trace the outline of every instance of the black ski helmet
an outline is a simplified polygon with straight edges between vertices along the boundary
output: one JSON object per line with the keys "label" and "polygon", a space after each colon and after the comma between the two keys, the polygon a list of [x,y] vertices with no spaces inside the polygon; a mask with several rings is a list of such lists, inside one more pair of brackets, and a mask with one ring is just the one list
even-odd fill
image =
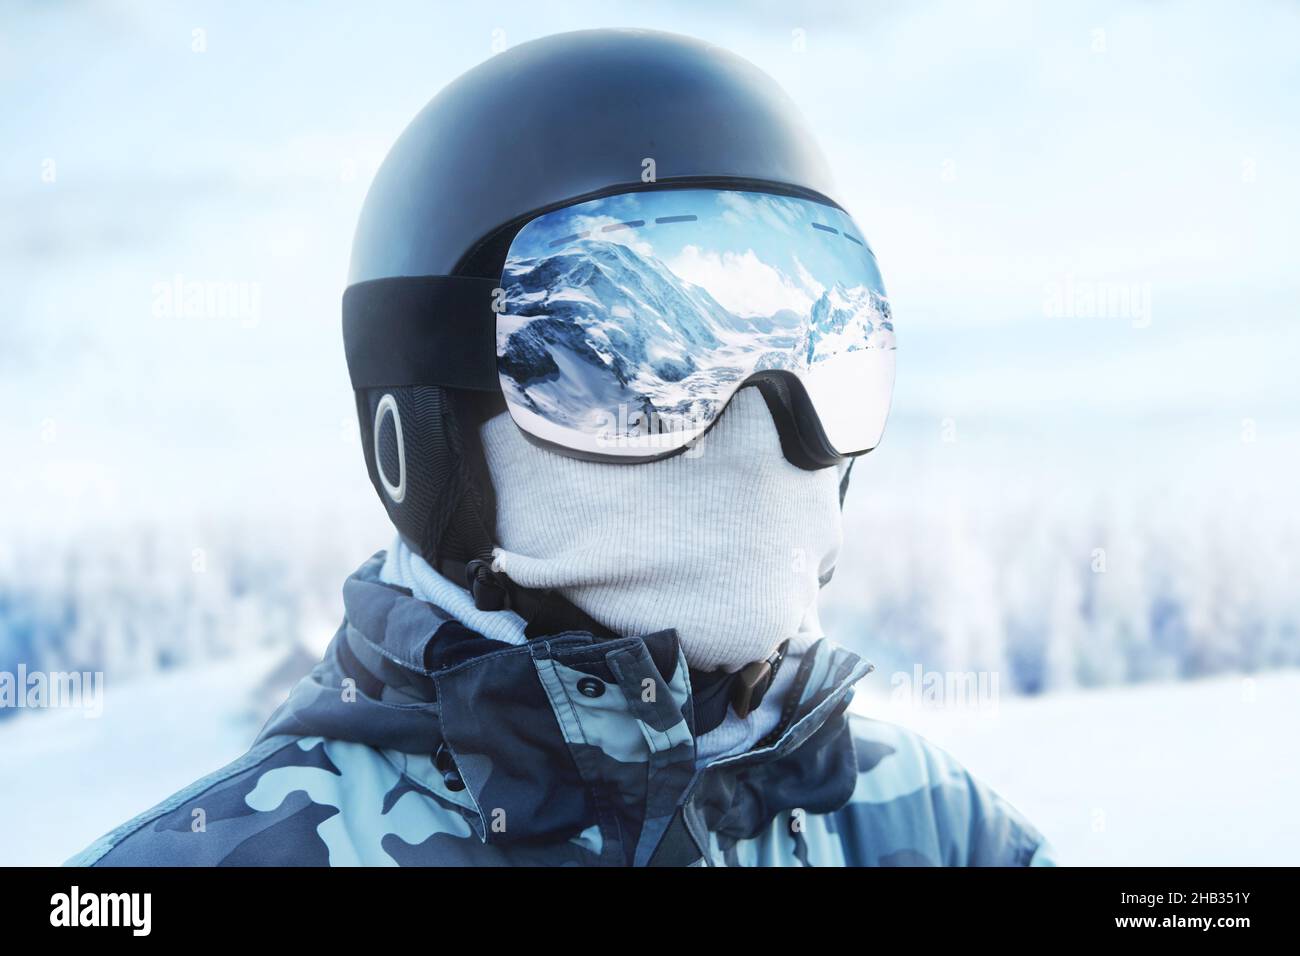
{"label": "black ski helmet", "polygon": [[734,54],[695,39],[654,31],[601,29],[555,35],[510,48],[468,71],[437,94],[402,133],[375,176],[360,213],[343,307],[345,346],[370,478],[400,534],[440,572],[469,584],[482,607],[500,606],[503,593],[486,569],[495,535],[493,494],[478,439],[477,425],[505,407],[495,383],[495,332],[487,300],[499,280],[511,239],[527,221],[550,209],[607,194],[682,186],[748,188],[833,201],[829,167],[790,99],[766,74]]}

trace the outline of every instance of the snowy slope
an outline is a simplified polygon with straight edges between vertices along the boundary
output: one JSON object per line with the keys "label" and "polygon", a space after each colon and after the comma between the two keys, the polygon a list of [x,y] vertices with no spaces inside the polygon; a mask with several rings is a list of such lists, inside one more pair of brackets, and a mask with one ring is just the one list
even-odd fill
{"label": "snowy slope", "polygon": [[58,865],[105,833],[245,752],[269,711],[260,683],[285,659],[284,650],[253,653],[202,666],[151,675],[128,684],[106,684],[103,716],[92,720],[72,711],[28,711],[0,723],[0,865]]}
{"label": "snowy slope", "polygon": [[[948,751],[1025,813],[1050,839],[1063,863],[1078,865],[1276,865],[1300,863],[1300,830],[1295,811],[1300,793],[1300,671],[1289,670],[1248,678],[1228,676],[1191,682],[1151,684],[1005,700],[989,711],[923,710],[862,694],[853,703],[857,712],[906,725]],[[876,680],[888,692],[888,681]]]}

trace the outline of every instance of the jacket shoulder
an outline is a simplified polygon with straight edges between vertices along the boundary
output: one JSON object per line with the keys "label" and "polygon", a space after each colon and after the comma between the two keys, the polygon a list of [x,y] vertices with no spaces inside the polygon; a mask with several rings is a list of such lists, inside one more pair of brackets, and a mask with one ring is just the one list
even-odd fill
{"label": "jacket shoulder", "polygon": [[850,802],[836,813],[836,828],[844,845],[845,859],[850,865],[877,866],[943,865],[1002,866],[1042,865],[1050,862],[1050,852],[1039,832],[1008,802],[974,777],[950,755],[913,732],[893,724],[855,715],[850,722],[859,771]]}
{"label": "jacket shoulder", "polygon": [[269,738],[229,765],[190,786],[101,838],[68,862],[68,866],[375,865],[437,862],[479,843],[456,805],[403,771],[404,755],[392,755],[359,743],[320,738],[282,736]]}
{"label": "jacket shoulder", "polygon": [[66,866],[144,865],[181,865],[203,861],[188,858],[196,847],[184,847],[175,842],[165,849],[157,844],[169,841],[156,835],[167,832],[182,832],[177,826],[180,814],[185,817],[183,832],[202,832],[195,827],[205,825],[207,815],[204,808],[209,796],[226,795],[246,778],[257,775],[260,767],[294,742],[294,738],[280,737],[263,741],[232,762],[200,779],[117,827],[65,862]]}

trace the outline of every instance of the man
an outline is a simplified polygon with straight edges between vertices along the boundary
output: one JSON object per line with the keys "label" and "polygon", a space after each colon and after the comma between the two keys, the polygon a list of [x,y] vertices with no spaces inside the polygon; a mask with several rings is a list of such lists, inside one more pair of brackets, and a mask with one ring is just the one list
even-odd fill
{"label": "man", "polygon": [[172,864],[1017,865],[1049,862],[1042,838],[1010,807],[942,753],[899,728],[846,714],[853,686],[871,666],[819,635],[815,603],[841,548],[840,508],[853,460],[880,442],[893,384],[894,325],[873,252],[848,214],[835,204],[825,162],[783,92],[747,62],[693,40],[642,31],[592,31],[545,38],[492,58],[448,86],[411,123],[377,175],[362,212],[343,309],[345,344],[370,477],[400,534],[344,584],[346,618],[324,659],[272,717],[249,754],[102,839],[73,862],[94,865]]}

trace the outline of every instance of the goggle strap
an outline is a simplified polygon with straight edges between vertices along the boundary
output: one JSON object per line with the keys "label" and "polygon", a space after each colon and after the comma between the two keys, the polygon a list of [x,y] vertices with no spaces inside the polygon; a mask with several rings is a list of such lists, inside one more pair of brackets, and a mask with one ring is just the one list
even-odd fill
{"label": "goggle strap", "polygon": [[495,296],[501,280],[461,276],[416,276],[378,279],[352,285],[343,293],[343,337],[353,389],[423,385],[495,392],[500,389],[497,365]]}

